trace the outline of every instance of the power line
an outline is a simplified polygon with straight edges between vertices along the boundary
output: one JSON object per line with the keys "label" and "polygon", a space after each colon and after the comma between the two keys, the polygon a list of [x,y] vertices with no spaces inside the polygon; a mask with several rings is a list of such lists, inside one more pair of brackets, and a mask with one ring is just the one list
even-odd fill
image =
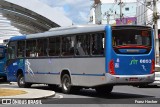
{"label": "power line", "polygon": [[147,5],[143,3],[138,0],[137,1],[149,9],[153,11],[153,9],[146,6]]}
{"label": "power line", "polygon": [[139,17],[145,14],[149,9],[146,9],[143,13],[135,17]]}
{"label": "power line", "polygon": [[123,2],[120,0],[119,4],[120,6],[120,24],[122,24],[122,16],[123,18],[122,10],[122,6]]}
{"label": "power line", "polygon": [[[110,16],[111,16],[115,15],[113,13],[114,9],[113,11],[115,5],[118,3],[114,2],[110,8],[109,9],[109,10],[104,13],[104,16],[106,16],[107,22],[108,25],[111,19],[110,18]],[[111,12],[113,14],[108,13]]]}
{"label": "power line", "polygon": [[114,6],[118,3],[114,2],[114,5],[113,3],[112,8],[108,9],[111,10],[112,9],[113,12]]}

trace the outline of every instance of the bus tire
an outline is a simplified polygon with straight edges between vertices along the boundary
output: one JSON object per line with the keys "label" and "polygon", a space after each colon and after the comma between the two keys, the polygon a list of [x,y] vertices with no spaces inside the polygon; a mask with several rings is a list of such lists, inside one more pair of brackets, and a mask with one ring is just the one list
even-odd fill
{"label": "bus tire", "polygon": [[68,74],[64,74],[62,77],[62,92],[66,94],[69,94],[71,91],[71,79],[69,75]]}
{"label": "bus tire", "polygon": [[7,77],[5,75],[2,80],[2,82],[7,82]]}
{"label": "bus tire", "polygon": [[26,83],[24,79],[24,77],[21,73],[18,77],[18,78],[17,82],[19,87],[22,88],[30,88],[31,86],[31,84],[30,83]]}
{"label": "bus tire", "polygon": [[95,88],[97,93],[102,94],[107,94],[111,93],[112,89],[113,91],[113,86],[102,86],[104,87],[99,87]]}
{"label": "bus tire", "polygon": [[7,82],[7,77],[5,75],[4,80],[4,82]]}

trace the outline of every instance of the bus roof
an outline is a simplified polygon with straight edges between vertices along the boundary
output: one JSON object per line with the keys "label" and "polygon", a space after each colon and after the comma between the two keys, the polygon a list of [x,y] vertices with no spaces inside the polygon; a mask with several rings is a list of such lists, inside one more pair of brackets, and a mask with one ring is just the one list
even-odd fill
{"label": "bus roof", "polygon": [[107,25],[96,25],[91,24],[87,25],[75,25],[67,27],[61,27],[53,28],[48,31],[41,33],[32,34],[20,36],[11,37],[10,40],[10,41],[23,40],[32,38],[47,37],[53,36],[64,35],[79,33],[95,32],[100,31],[104,31],[106,26]]}
{"label": "bus roof", "polygon": [[[101,25],[89,24],[87,25],[75,25],[67,27],[61,27],[53,28],[48,31],[41,33],[32,34],[20,36],[16,36],[11,38],[10,41],[23,40],[34,38],[44,37],[48,37],[62,35],[77,34],[84,33],[93,32],[104,31],[106,27],[112,27],[109,25]],[[122,28],[127,26],[130,27],[145,27],[147,26],[128,25],[121,25],[117,26],[111,26],[114,27],[122,27]],[[149,28],[151,27],[147,27],[148,28]]]}

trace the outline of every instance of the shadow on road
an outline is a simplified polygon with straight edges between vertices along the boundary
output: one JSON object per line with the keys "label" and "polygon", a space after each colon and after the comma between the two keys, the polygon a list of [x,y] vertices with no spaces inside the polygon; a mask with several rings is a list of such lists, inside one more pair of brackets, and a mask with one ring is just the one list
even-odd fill
{"label": "shadow on road", "polygon": [[[60,88],[56,88],[58,89],[54,90],[55,92],[59,94],[59,93],[65,97],[63,98],[58,99],[52,98],[42,99],[42,103],[45,104],[135,104],[135,100],[137,100],[138,99],[143,101],[145,99],[151,99],[156,97],[154,96],[145,95],[137,94],[128,93],[118,92],[113,92],[110,94],[104,95],[106,94],[102,95],[101,95],[97,93],[96,92],[96,91],[92,89],[83,89],[78,92],[69,94],[69,96],[62,93]],[[48,90],[52,90],[48,88],[48,86],[44,87],[33,87],[35,88]]]}
{"label": "shadow on road", "polygon": [[148,85],[146,86],[141,86],[137,88],[160,88],[160,86],[154,85]]}
{"label": "shadow on road", "polygon": [[2,79],[0,79],[0,84],[8,84],[10,83]]}
{"label": "shadow on road", "polygon": [[[99,94],[93,89],[81,89],[80,91],[69,94],[72,95],[83,96],[87,97],[92,98],[98,97],[96,98],[111,99],[128,99],[143,98],[152,98],[156,96],[153,96],[146,95],[136,94],[128,93],[116,92],[112,92],[109,94],[102,94],[104,95]],[[33,88],[48,90],[52,90],[47,86],[41,87],[35,86]],[[58,93],[62,93],[63,94],[60,88],[57,88],[53,90]]]}
{"label": "shadow on road", "polygon": [[87,96],[91,97],[95,97],[107,99],[126,99],[131,98],[129,99],[136,98],[145,98],[148,97],[146,98],[155,97],[153,96],[144,95],[136,94],[125,93],[119,92],[112,92],[109,94],[102,94],[104,95],[99,94],[94,90],[81,90],[80,92],[74,93],[74,95]]}

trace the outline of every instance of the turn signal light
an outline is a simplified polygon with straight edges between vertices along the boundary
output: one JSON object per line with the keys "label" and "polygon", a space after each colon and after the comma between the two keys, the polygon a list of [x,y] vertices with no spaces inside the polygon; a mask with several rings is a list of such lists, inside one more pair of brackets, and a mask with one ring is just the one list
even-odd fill
{"label": "turn signal light", "polygon": [[152,75],[155,71],[155,60],[152,60],[151,69],[151,73]]}
{"label": "turn signal light", "polygon": [[115,75],[114,62],[114,60],[111,60],[109,63],[109,73],[113,75]]}

